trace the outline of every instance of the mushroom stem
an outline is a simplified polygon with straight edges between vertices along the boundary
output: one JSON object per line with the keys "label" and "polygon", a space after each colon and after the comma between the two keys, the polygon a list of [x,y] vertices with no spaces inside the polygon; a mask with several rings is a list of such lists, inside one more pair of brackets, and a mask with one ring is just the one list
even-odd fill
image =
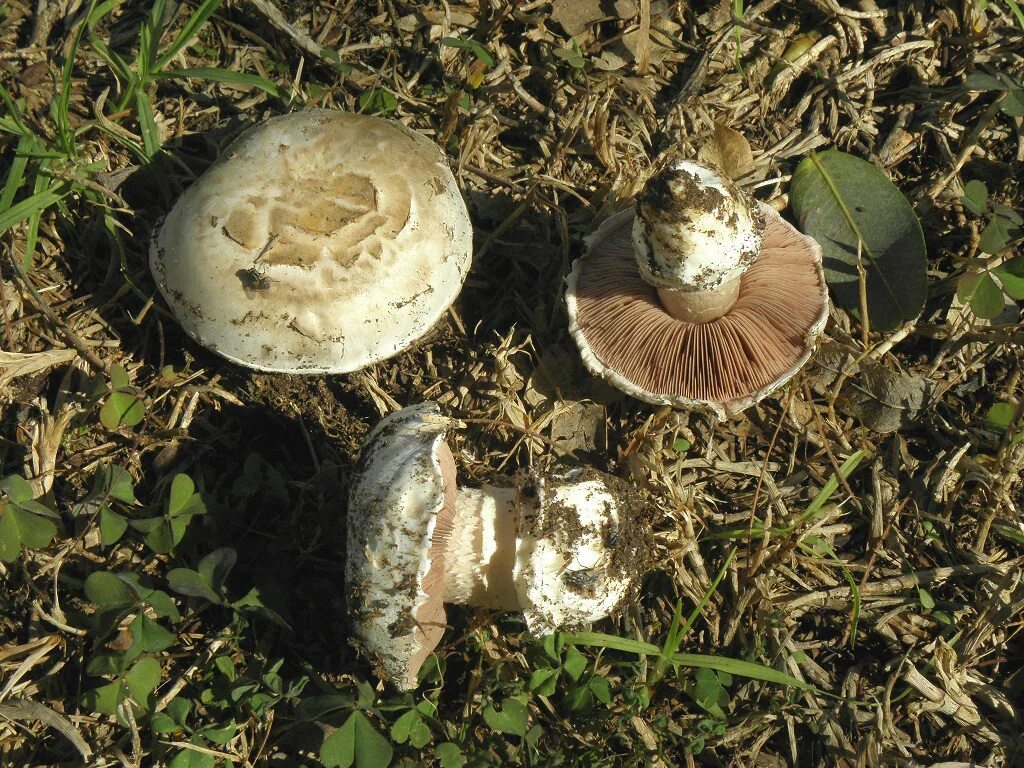
{"label": "mushroom stem", "polygon": [[698,290],[692,291],[669,288],[658,288],[657,292],[666,311],[676,319],[693,323],[704,323],[722,316],[732,308],[738,298],[741,279],[736,277],[711,290]]}
{"label": "mushroom stem", "polygon": [[[518,610],[520,606],[513,578],[513,574],[517,545],[517,493],[515,488],[486,486],[482,488],[460,488],[456,493],[454,517],[444,555],[445,571],[443,586],[443,600],[447,603],[459,603],[502,610]],[[531,503],[522,498],[519,503]]]}

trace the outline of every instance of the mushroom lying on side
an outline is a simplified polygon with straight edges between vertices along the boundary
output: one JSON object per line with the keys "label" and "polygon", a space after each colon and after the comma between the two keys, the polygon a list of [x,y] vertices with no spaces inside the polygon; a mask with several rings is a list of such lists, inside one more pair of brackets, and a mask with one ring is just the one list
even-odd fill
{"label": "mushroom lying on side", "polygon": [[415,688],[420,667],[439,642],[445,627],[445,602],[524,612],[528,629],[537,634],[584,625],[609,615],[633,592],[646,565],[646,524],[625,482],[590,469],[534,476],[525,484],[456,489],[454,458],[444,436],[454,422],[442,416],[434,403],[427,402],[388,415],[368,436],[351,489],[348,512],[346,585],[353,627],[380,675],[404,690]]}
{"label": "mushroom lying on side", "polygon": [[680,160],[649,180],[636,207],[611,216],[587,241],[587,253],[576,261],[566,284],[571,332],[589,369],[627,393],[647,402],[712,410],[722,418],[740,412],[784,384],[807,362],[827,319],[828,301],[819,245],[784,220],[773,208],[752,200],[715,170]]}
{"label": "mushroom lying on side", "polygon": [[202,345],[235,362],[259,370],[292,373],[341,373],[356,370],[402,351],[429,330],[456,298],[470,266],[472,230],[467,210],[441,148],[397,122],[347,112],[315,109],[273,118],[243,133],[178,201],[164,221],[150,248],[150,265],[161,293],[185,331]]}

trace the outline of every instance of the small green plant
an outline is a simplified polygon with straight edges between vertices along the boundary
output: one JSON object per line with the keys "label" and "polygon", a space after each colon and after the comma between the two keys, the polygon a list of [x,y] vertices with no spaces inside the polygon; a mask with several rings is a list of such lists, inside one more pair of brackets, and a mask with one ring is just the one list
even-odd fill
{"label": "small green plant", "polygon": [[56,512],[37,500],[31,484],[24,477],[12,475],[0,480],[0,560],[11,563],[20,556],[23,547],[30,549],[40,549],[49,545],[57,533],[57,526],[54,521],[60,519]]}
{"label": "small green plant", "polygon": [[487,48],[475,40],[450,37],[443,37],[439,42],[443,46],[471,51],[475,60],[466,67],[466,82],[473,89],[478,88],[482,83],[487,71],[495,66],[495,58]]}
{"label": "small green plant", "polygon": [[[1004,309],[1004,295],[1018,301],[1024,300],[1024,256],[1017,256],[990,267],[984,264],[980,269],[972,269],[961,276],[957,284],[957,295],[961,302],[969,305],[976,316],[985,319],[995,319]],[[992,200],[984,183],[973,179],[966,184],[962,202],[966,209],[987,220],[979,241],[979,250],[986,254],[998,255],[1024,238],[1024,219],[1017,210]]]}
{"label": "small green plant", "polygon": [[110,383],[107,396],[99,412],[99,419],[102,425],[111,431],[115,431],[121,426],[134,427],[141,423],[145,415],[145,404],[138,389],[132,386],[127,371],[120,365],[112,365],[110,371]]}
{"label": "small green plant", "polygon": [[77,517],[89,517],[89,524],[98,515],[102,544],[109,547],[118,542],[128,528],[128,522],[125,516],[115,508],[115,504],[125,510],[137,503],[132,477],[125,468],[114,465],[101,465],[94,476],[92,489],[87,496],[73,507],[73,514]]}
{"label": "small green plant", "polygon": [[568,46],[553,49],[554,55],[563,60],[574,70],[581,70],[585,67],[586,61],[578,42],[573,38]]}
{"label": "small green plant", "polygon": [[173,479],[163,515],[150,518],[129,520],[128,525],[143,534],[147,545],[155,552],[162,554],[170,553],[183,537],[190,522],[196,517],[206,513],[206,508],[201,494],[197,493],[192,479],[187,474],[177,474]]}
{"label": "small green plant", "polygon": [[371,89],[362,93],[358,100],[358,108],[360,113],[369,114],[385,115],[395,110],[398,106],[398,102],[395,96],[390,92],[384,89]]}
{"label": "small green plant", "polygon": [[377,696],[373,688],[361,680],[357,685],[357,697],[342,693],[317,696],[304,699],[296,708],[295,717],[300,722],[316,722],[331,729],[322,742],[319,754],[321,762],[325,768],[386,768],[392,763],[393,747],[380,733],[367,715],[378,717]]}
{"label": "small green plant", "polygon": [[534,668],[528,684],[530,690],[539,695],[550,697],[561,691],[566,708],[571,711],[589,711],[593,706],[595,700],[607,705],[612,701],[611,686],[606,678],[591,668],[588,675],[589,662],[586,656],[573,645],[566,645],[562,633],[555,632],[544,637],[542,644],[544,655]]}

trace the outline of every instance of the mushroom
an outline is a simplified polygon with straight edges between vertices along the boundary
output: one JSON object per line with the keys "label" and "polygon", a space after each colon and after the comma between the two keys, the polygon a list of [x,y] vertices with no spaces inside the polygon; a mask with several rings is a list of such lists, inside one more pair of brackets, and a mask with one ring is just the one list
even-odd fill
{"label": "mushroom", "polygon": [[275,117],[244,132],[203,176],[184,193],[167,216],[151,244],[150,265],[160,291],[185,331],[201,344],[232,361],[259,370],[292,373],[341,373],[356,370],[402,351],[429,330],[454,300],[470,267],[472,232],[467,210],[441,148],[397,122],[347,112],[317,109]]}
{"label": "mushroom", "polygon": [[609,615],[634,591],[645,564],[645,521],[625,482],[591,469],[571,469],[480,488],[456,488],[455,460],[444,436],[455,422],[442,416],[436,403],[426,402],[389,414],[369,434],[351,487],[348,512],[346,584],[353,628],[379,674],[405,691],[416,687],[418,670],[439,642],[445,627],[444,603],[460,603],[493,609],[523,611],[528,631],[539,634],[584,625]]}
{"label": "mushroom", "polygon": [[722,418],[736,414],[782,386],[807,362],[828,317],[828,300],[820,246],[783,219],[772,207],[752,200],[716,170],[689,161],[677,161],[649,180],[636,206],[609,217],[587,241],[586,254],[575,262],[566,283],[570,329],[588,369],[630,395],[651,403],[710,410]]}

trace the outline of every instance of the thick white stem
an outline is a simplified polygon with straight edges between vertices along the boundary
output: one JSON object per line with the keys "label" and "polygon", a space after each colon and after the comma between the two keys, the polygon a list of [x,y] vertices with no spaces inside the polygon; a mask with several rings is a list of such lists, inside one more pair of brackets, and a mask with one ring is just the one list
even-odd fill
{"label": "thick white stem", "polygon": [[678,290],[670,288],[657,288],[663,306],[669,314],[680,320],[695,323],[704,323],[715,319],[727,313],[733,306],[738,298],[741,279],[737,277],[732,280],[722,283],[718,288],[711,290],[696,291]]}
{"label": "thick white stem", "polygon": [[[517,542],[517,493],[515,488],[486,486],[482,488],[459,488],[456,497],[456,510],[451,533],[445,552],[444,602],[465,604],[502,610],[516,610],[520,608],[513,579]],[[519,499],[522,504],[531,503],[524,499]]]}

